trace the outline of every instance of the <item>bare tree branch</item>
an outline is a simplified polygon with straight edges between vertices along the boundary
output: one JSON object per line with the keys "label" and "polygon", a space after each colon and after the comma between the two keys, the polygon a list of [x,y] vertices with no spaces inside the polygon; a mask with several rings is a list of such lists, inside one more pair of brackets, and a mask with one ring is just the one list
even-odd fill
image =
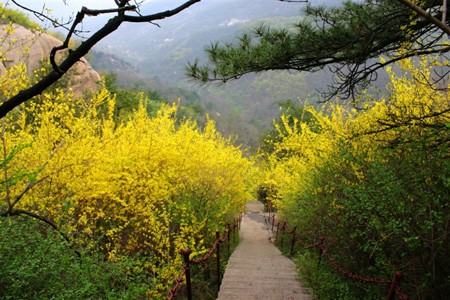
{"label": "bare tree branch", "polygon": [[67,35],[65,40],[61,46],[55,47],[51,50],[50,57],[50,62],[52,66],[54,71],[58,73],[63,73],[59,68],[55,60],[56,54],[59,51],[68,48],[69,43],[73,33],[75,32],[76,28],[83,20],[85,15],[92,16],[96,16],[100,14],[111,13],[121,13],[127,11],[135,10],[137,8],[134,6],[130,6],[126,7],[120,7],[115,9],[95,10],[91,10],[85,7],[82,7],[81,11],[77,13],[77,15],[68,34]]}
{"label": "bare tree branch", "polygon": [[45,3],[42,10],[42,12],[39,12],[35,10],[29,8],[20,4],[16,1],[15,0],[11,0],[12,3],[24,10],[30,12],[42,21],[47,20],[51,22],[54,27],[60,27],[68,30],[70,29],[66,26],[71,22],[70,18],[66,23],[61,23],[57,20],[49,17],[45,14],[44,15],[43,11],[45,8]]}
{"label": "bare tree branch", "polygon": [[[443,22],[438,19],[428,12],[424,10],[419,6],[412,2],[408,0],[398,0],[398,1],[407,6],[420,15],[427,19],[441,29],[448,35],[450,35],[450,27],[448,26]],[[444,16],[443,15],[443,20],[445,20]]]}
{"label": "bare tree branch", "polygon": [[[151,15],[135,16],[126,15],[125,11],[130,10],[126,7],[128,0],[116,1],[119,7],[125,10],[118,10],[118,15],[110,19],[103,27],[82,43],[75,49],[69,52],[68,56],[58,65],[53,61],[53,71],[29,88],[21,91],[17,94],[4,102],[0,106],[0,119],[17,106],[40,94],[57,81],[95,45],[101,40],[119,28],[122,23],[126,22],[141,23],[164,19],[175,15],[188,8],[201,0],[190,0],[172,10],[169,10]],[[68,35],[65,44],[74,31],[76,26],[80,21],[75,20],[74,25],[69,31]],[[54,60],[54,54],[58,51],[61,46],[56,49],[52,50]],[[102,11],[89,10],[85,9],[89,12],[98,13]],[[109,12],[110,10],[105,10]]]}

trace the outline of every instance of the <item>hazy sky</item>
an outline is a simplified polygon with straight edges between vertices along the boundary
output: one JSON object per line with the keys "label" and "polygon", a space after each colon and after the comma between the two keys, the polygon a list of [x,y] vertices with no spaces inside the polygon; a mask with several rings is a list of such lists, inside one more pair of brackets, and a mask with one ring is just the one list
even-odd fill
{"label": "hazy sky", "polygon": [[[47,0],[43,1],[29,0],[16,0],[16,2],[22,5],[38,11],[42,11],[43,7],[51,9],[54,17],[61,21],[67,21],[70,16],[75,16],[78,11],[84,6],[93,9],[103,9],[116,7],[114,0]],[[98,25],[91,25],[92,18],[88,17],[84,21],[84,30],[90,30],[97,29]],[[1,3],[9,3],[7,7],[22,10],[15,5],[15,4],[8,0],[0,0]],[[183,3],[184,0],[168,0],[172,3]],[[23,12],[33,19],[35,18],[30,12]],[[153,0],[146,0],[145,3],[151,2]],[[141,0],[137,1],[141,3]]]}
{"label": "hazy sky", "polygon": [[[52,9],[53,16],[61,20],[61,18],[67,19],[70,15],[74,16],[83,6],[93,9],[103,9],[112,8],[116,7],[114,0],[46,0],[42,1],[32,0],[16,0],[16,2],[22,5],[38,11],[41,11],[45,3],[45,7]],[[185,2],[187,0],[165,0],[168,5],[167,9],[175,7]],[[9,3],[9,7],[15,9],[20,9],[14,4],[8,0],[0,0],[1,3]],[[154,0],[131,0],[130,3],[137,1],[139,3],[149,3]],[[85,23],[89,23],[89,18],[85,19]],[[226,0],[209,0],[212,1],[228,1]],[[33,18],[32,14],[25,12],[28,15]],[[209,2],[210,1],[205,1],[205,4]]]}
{"label": "hazy sky", "polygon": [[[110,8],[115,6],[114,0],[67,0],[65,5],[63,0],[48,0],[44,1],[28,0],[16,0],[19,4],[30,7],[34,9],[41,9],[45,2],[45,7],[52,8],[56,15],[65,14],[78,11],[83,5],[89,8]],[[14,8],[16,7],[12,2],[10,8]],[[2,3],[9,2],[6,0],[1,0]]]}

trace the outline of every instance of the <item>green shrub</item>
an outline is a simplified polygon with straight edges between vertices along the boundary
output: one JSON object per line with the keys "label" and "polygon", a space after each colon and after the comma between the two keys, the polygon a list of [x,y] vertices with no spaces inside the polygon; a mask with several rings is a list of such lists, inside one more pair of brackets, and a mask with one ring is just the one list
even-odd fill
{"label": "green shrub", "polygon": [[[356,156],[344,146],[322,166],[315,171],[313,188],[321,187],[321,192],[315,194],[306,191],[298,201],[303,205],[290,215],[291,222],[301,228],[302,236],[317,238],[323,236],[327,238],[327,247],[341,265],[352,272],[374,278],[390,279],[397,269],[405,274],[400,286],[409,294],[416,293],[438,298],[450,292],[448,269],[450,262],[448,255],[450,244],[448,238],[448,218],[450,211],[448,182],[450,165],[444,151],[437,149],[408,144],[408,149],[400,153],[385,148],[379,159],[374,160]],[[372,292],[368,294],[353,281],[349,281],[348,285],[354,299],[367,298]],[[320,291],[335,286],[334,279],[321,279],[322,285],[314,287]],[[327,271],[312,268],[309,272],[316,276]],[[359,171],[358,175],[354,171],[355,165]],[[302,259],[302,264],[307,260],[307,256]]]}
{"label": "green shrub", "polygon": [[146,290],[151,287],[145,273],[131,271],[139,264],[137,259],[128,258],[113,262],[105,260],[101,257],[84,254],[80,259],[58,233],[35,220],[25,217],[8,217],[0,219],[0,299],[12,299],[130,299],[145,298]]}
{"label": "green shrub", "polygon": [[41,30],[41,27],[37,23],[32,21],[24,14],[16,10],[11,9],[4,7],[4,5],[0,3],[0,24],[3,23],[7,23],[11,22],[22,26],[28,29],[33,30]]}

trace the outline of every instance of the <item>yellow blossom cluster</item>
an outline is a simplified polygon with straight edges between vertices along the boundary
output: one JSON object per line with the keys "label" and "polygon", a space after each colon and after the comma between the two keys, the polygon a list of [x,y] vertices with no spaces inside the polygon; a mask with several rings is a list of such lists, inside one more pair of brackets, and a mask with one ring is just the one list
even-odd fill
{"label": "yellow blossom cluster", "polygon": [[[302,206],[313,205],[309,203],[305,203],[305,199],[317,198],[324,194],[332,195],[327,205],[331,215],[345,208],[339,199],[339,193],[336,189],[336,185],[349,187],[365,180],[365,165],[355,161],[350,157],[364,157],[363,162],[372,163],[378,161],[385,162],[386,149],[393,147],[399,156],[408,148],[395,146],[425,139],[429,143],[444,141],[450,127],[450,95],[444,90],[446,82],[438,86],[431,83],[434,72],[444,64],[432,58],[417,60],[402,60],[399,66],[402,76],[388,67],[390,82],[388,86],[390,93],[388,97],[373,101],[368,96],[363,99],[364,107],[358,110],[350,105],[329,103],[320,110],[308,105],[305,109],[314,119],[302,120],[301,116],[283,115],[277,127],[281,140],[274,144],[274,152],[266,156],[268,163],[261,185],[276,186],[277,193],[271,195],[274,204],[283,215],[301,218],[297,213]],[[327,165],[340,170],[332,174],[321,172]],[[327,184],[317,185],[319,176],[321,182]],[[338,183],[333,187],[333,182]]]}
{"label": "yellow blossom cluster", "polygon": [[[147,112],[148,99],[143,98],[139,107],[126,122],[118,123],[113,120],[115,97],[102,87],[90,100],[77,99],[60,89],[45,93],[2,120],[2,145],[4,157],[12,157],[3,167],[3,187],[1,191],[0,206],[6,209],[10,206],[32,212],[55,222],[78,247],[83,247],[91,252],[103,253],[110,260],[119,259],[123,256],[146,257],[147,263],[140,267],[152,274],[158,274],[158,281],[171,279],[178,275],[181,259],[180,250],[189,246],[193,251],[193,256],[203,253],[209,246],[216,230],[224,230],[226,222],[231,221],[242,211],[245,203],[251,196],[254,167],[252,161],[244,157],[240,148],[233,145],[231,140],[223,138],[216,130],[214,122],[208,119],[202,128],[189,119],[176,120],[177,105],[164,105],[153,118]],[[7,97],[12,89],[20,89],[25,70],[22,66],[12,69],[0,79],[1,93]],[[14,181],[8,180],[21,173],[28,174]],[[167,289],[166,285],[159,283],[162,290]]]}
{"label": "yellow blossom cluster", "polygon": [[[449,264],[448,255],[449,242],[448,238],[450,175],[450,100],[448,76],[443,76],[448,70],[448,62],[429,57],[401,61],[395,69],[387,68],[390,80],[384,97],[374,101],[368,93],[363,95],[358,108],[343,104],[330,104],[321,111],[309,106],[304,109],[312,118],[284,115],[278,123],[279,134],[271,147],[275,151],[266,155],[267,163],[264,176],[259,186],[268,187],[272,194],[268,196],[284,219],[296,227],[301,239],[315,243],[325,237],[327,251],[345,270],[352,270],[373,278],[389,278],[395,270],[401,270],[406,275],[402,285],[409,294],[426,295],[448,291],[448,282],[441,281]],[[313,281],[323,274],[325,267],[315,269],[316,262],[307,261],[307,257],[301,248],[302,269]],[[373,291],[369,291],[365,296],[373,296]],[[433,266],[443,266],[439,271]]]}

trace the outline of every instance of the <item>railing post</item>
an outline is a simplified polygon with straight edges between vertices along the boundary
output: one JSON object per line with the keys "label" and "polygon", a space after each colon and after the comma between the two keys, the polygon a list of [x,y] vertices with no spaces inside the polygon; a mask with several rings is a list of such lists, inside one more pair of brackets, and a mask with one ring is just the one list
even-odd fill
{"label": "railing post", "polygon": [[220,290],[221,277],[220,262],[220,234],[218,230],[216,232],[216,239],[217,243],[216,254],[217,274],[217,287],[218,293]]}
{"label": "railing post", "polygon": [[283,234],[285,230],[286,222],[284,222],[281,228],[281,236],[280,247],[283,248],[284,240],[284,234]]}
{"label": "railing post", "polygon": [[290,251],[290,255],[292,258],[293,254],[294,246],[295,242],[296,228],[298,227],[294,227],[294,229],[292,231],[292,238]]}
{"label": "railing post", "polygon": [[230,257],[230,236],[231,232],[230,225],[231,224],[227,223],[227,243],[228,257]]}
{"label": "railing post", "polygon": [[242,217],[242,212],[239,216],[238,229],[239,231],[241,227]]}
{"label": "railing post", "polygon": [[395,295],[395,291],[397,286],[399,282],[403,276],[402,272],[398,271],[394,274],[394,278],[392,281],[388,294],[386,299],[388,300],[392,300],[393,299]]}
{"label": "railing post", "polygon": [[273,229],[275,221],[275,214],[273,214],[272,217],[272,228],[271,229],[273,233]]}
{"label": "railing post", "polygon": [[278,221],[277,226],[276,234],[275,243],[279,242],[278,241],[278,239],[279,229],[280,223]]}
{"label": "railing post", "polygon": [[189,261],[190,259],[189,257],[191,253],[191,250],[188,248],[186,248],[182,250],[182,252],[184,259],[184,265],[183,267],[185,271],[186,282],[187,296],[188,300],[192,300],[192,289],[191,282],[190,265]]}
{"label": "railing post", "polygon": [[237,233],[236,235],[237,229],[237,219],[234,219],[233,226],[233,243],[236,243],[236,239]]}
{"label": "railing post", "polygon": [[324,242],[325,238],[324,237],[320,237],[319,255],[318,266],[320,265],[322,257],[324,246]]}

